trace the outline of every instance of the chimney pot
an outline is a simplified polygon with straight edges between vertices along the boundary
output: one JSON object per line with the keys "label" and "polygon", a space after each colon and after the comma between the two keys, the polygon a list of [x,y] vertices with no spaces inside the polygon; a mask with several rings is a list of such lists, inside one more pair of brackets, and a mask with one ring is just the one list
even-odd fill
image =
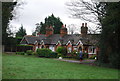
{"label": "chimney pot", "polygon": [[87,27],[87,23],[85,23],[85,27]]}
{"label": "chimney pot", "polygon": [[83,28],[84,27],[84,23],[82,23]]}

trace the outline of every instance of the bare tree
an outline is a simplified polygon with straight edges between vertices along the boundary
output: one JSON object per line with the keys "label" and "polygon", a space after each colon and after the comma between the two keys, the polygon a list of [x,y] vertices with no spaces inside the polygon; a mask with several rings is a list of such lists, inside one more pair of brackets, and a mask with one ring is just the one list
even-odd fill
{"label": "bare tree", "polygon": [[70,24],[69,26],[68,24],[69,34],[73,34],[76,30],[76,28],[75,24]]}
{"label": "bare tree", "polygon": [[95,30],[95,31],[101,28],[101,18],[103,18],[105,14],[105,8],[104,7],[105,3],[99,2],[97,2],[93,0],[89,1],[79,0],[73,0],[75,1],[68,2],[65,4],[69,7],[67,8],[71,11],[68,13],[70,13],[72,18],[79,18],[79,19],[91,22],[95,24],[97,24],[97,26]]}

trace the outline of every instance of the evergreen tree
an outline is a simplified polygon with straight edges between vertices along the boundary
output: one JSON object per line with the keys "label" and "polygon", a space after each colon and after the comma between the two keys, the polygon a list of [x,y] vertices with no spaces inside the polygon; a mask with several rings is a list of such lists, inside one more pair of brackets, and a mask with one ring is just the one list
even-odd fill
{"label": "evergreen tree", "polygon": [[9,40],[8,37],[9,33],[7,33],[7,31],[9,28],[8,27],[10,19],[11,21],[13,17],[14,17],[12,13],[11,13],[14,9],[15,5],[16,7],[17,2],[2,2],[2,44],[5,45],[9,44]]}
{"label": "evergreen tree", "polygon": [[110,63],[113,67],[120,68],[120,67],[118,67],[120,63],[119,57],[120,55],[119,49],[117,48],[119,48],[118,45],[119,33],[120,27],[119,29],[120,23],[120,13],[119,15],[120,11],[120,2],[115,2],[117,3],[113,2],[115,3],[106,3],[105,7],[106,13],[107,14],[103,17],[102,22],[102,30],[100,42],[100,47],[101,51],[99,55],[99,61],[102,63]]}
{"label": "evergreen tree", "polygon": [[26,31],[23,27],[23,25],[21,25],[21,26],[16,34],[16,37],[22,37],[26,35],[27,35],[26,32]]}
{"label": "evergreen tree", "polygon": [[41,34],[45,34],[46,32],[46,27],[51,25],[52,27],[53,25],[54,30],[54,34],[60,34],[60,28],[61,28],[63,24],[60,19],[59,17],[55,17],[52,13],[52,15],[45,18],[45,23],[41,22],[40,22],[39,26],[37,26],[35,31],[34,31],[32,35],[36,35],[34,34],[40,31]]}

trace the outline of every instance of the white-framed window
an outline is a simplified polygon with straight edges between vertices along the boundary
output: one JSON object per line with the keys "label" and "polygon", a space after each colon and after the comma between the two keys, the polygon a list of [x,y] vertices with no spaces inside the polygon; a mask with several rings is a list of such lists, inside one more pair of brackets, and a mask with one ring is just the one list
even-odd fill
{"label": "white-framed window", "polygon": [[74,47],[74,50],[78,51],[78,48],[76,47]]}
{"label": "white-framed window", "polygon": [[71,53],[72,51],[72,47],[68,47],[68,53]]}
{"label": "white-framed window", "polygon": [[52,46],[51,44],[49,47],[50,50],[55,51],[54,48],[53,44]]}
{"label": "white-framed window", "polygon": [[38,48],[38,46],[36,46],[35,50],[39,49]]}
{"label": "white-framed window", "polygon": [[41,48],[44,48],[44,45],[42,45]]}
{"label": "white-framed window", "polygon": [[89,46],[88,50],[88,54],[96,54],[96,47],[94,46]]}

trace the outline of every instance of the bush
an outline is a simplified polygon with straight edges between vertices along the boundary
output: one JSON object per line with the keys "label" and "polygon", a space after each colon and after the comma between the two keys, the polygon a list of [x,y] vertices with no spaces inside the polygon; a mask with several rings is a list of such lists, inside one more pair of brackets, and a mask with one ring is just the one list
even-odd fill
{"label": "bush", "polygon": [[88,53],[83,53],[83,58],[88,58]]}
{"label": "bush", "polygon": [[56,52],[52,52],[51,54],[50,52],[50,58],[57,58],[57,54],[58,55]]}
{"label": "bush", "polygon": [[61,46],[57,48],[56,51],[58,54],[62,54],[62,56],[66,56],[67,54],[67,49],[64,47]]}
{"label": "bush", "polygon": [[26,53],[28,55],[32,55],[33,53],[33,51],[31,50],[27,50]]}
{"label": "bush", "polygon": [[35,55],[38,53],[34,52],[31,54]]}
{"label": "bush", "polygon": [[78,60],[80,59],[80,56],[78,55],[80,55],[78,51],[76,54],[77,55],[72,57]]}
{"label": "bush", "polygon": [[89,59],[95,59],[96,55],[91,55],[93,56],[89,57]]}
{"label": "bush", "polygon": [[21,55],[25,55],[25,52],[16,52],[16,54]]}
{"label": "bush", "polygon": [[39,57],[50,57],[50,54],[53,52],[49,49],[45,48],[40,49],[38,48],[36,52]]}
{"label": "bush", "polygon": [[74,51],[73,50],[71,54],[73,57],[77,55],[77,51],[75,50]]}

